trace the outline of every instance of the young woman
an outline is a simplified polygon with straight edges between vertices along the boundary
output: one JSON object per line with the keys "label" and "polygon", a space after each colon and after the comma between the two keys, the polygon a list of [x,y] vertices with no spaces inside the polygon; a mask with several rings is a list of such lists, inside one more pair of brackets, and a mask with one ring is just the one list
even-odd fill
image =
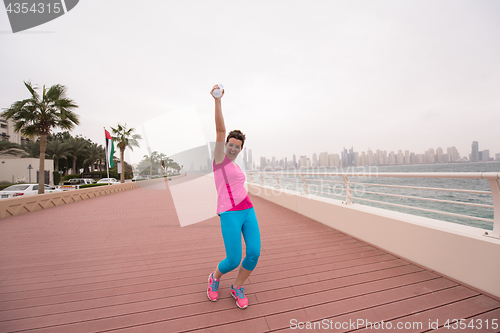
{"label": "young woman", "polygon": [[[242,285],[254,269],[259,259],[261,246],[260,233],[255,211],[248,195],[244,187],[245,175],[235,162],[236,158],[243,148],[245,136],[241,131],[237,130],[230,132],[226,139],[226,130],[222,113],[221,99],[224,94],[223,90],[222,97],[215,99],[216,142],[213,161],[214,177],[218,194],[217,207],[217,213],[220,217],[221,227],[226,253],[226,258],[219,263],[215,271],[211,273],[208,279],[207,297],[212,301],[217,301],[219,293],[219,284],[221,276],[235,269],[240,265],[242,254],[241,234],[243,234],[246,246],[246,257],[244,258],[235,281],[231,286],[231,294],[236,300],[236,305],[242,309],[248,307],[248,300],[245,295]],[[211,94],[217,87],[217,85],[212,88]]]}

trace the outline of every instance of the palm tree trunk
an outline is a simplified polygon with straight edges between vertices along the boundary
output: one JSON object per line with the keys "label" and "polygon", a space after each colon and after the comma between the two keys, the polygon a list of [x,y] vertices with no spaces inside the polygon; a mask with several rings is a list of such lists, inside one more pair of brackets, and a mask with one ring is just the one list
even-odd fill
{"label": "palm tree trunk", "polygon": [[124,149],[120,149],[121,167],[122,170],[120,178],[120,182],[123,183],[125,182],[125,173],[124,156]]}
{"label": "palm tree trunk", "polygon": [[73,174],[77,174],[76,169],[76,159],[78,158],[74,157],[73,158]]}
{"label": "palm tree trunk", "polygon": [[46,138],[47,134],[42,134],[40,137],[40,150],[39,165],[38,194],[43,194],[44,190],[45,168],[44,169],[45,158],[46,142],[47,142]]}

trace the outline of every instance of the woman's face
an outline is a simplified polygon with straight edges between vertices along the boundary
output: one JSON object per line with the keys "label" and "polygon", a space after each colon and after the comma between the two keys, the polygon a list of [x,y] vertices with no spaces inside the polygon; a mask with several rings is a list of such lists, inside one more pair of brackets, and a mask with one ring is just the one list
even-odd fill
{"label": "woman's face", "polygon": [[242,147],[242,141],[234,138],[230,138],[228,142],[226,144],[226,156],[233,162],[241,151]]}

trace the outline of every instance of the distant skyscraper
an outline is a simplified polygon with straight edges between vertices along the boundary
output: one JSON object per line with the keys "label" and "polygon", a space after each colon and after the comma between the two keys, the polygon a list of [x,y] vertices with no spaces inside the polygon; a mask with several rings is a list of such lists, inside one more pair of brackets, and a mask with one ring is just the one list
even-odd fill
{"label": "distant skyscraper", "polygon": [[336,167],[340,167],[341,165],[340,156],[337,154],[330,154],[328,155],[329,163],[329,167],[331,168]]}
{"label": "distant skyscraper", "polygon": [[404,156],[402,150],[398,150],[397,157],[397,164],[404,164]]}
{"label": "distant skyscraper", "polygon": [[297,155],[293,154],[293,166],[296,170],[297,169],[297,165],[296,156]]}
{"label": "distant skyscraper", "polygon": [[456,148],[457,147],[452,146],[452,147],[447,148],[447,152],[449,156],[450,160],[450,162],[456,162],[459,158],[460,160],[460,156]]}
{"label": "distant skyscraper", "polygon": [[303,156],[300,156],[299,164],[299,168],[307,168],[311,167],[311,163],[309,158],[305,155],[301,155]]}
{"label": "distant skyscraper", "polygon": [[247,151],[248,150],[244,149],[243,160],[244,168],[247,169],[248,169],[249,163],[248,165],[247,156]]}
{"label": "distant skyscraper", "polygon": [[358,152],[355,152],[354,155],[354,161],[353,165],[356,166],[360,166],[361,164],[360,156]]}
{"label": "distant skyscraper", "polygon": [[319,167],[328,167],[328,154],[327,152],[323,152],[319,154]]}
{"label": "distant skyscraper", "polygon": [[359,155],[359,163],[357,163],[357,166],[366,166],[370,165],[368,163],[368,159],[366,153],[363,151],[361,155]]}
{"label": "distant skyscraper", "polygon": [[248,165],[251,166],[253,161],[252,160],[252,151],[253,150],[249,149],[248,156]]}
{"label": "distant skyscraper", "polygon": [[484,150],[482,156],[482,161],[489,161],[490,157],[490,155],[489,150]]}
{"label": "distant skyscraper", "polygon": [[342,153],[341,151],[342,167],[347,167],[349,162],[348,163],[349,158],[348,157],[348,153],[346,149],[345,148],[344,146]]}
{"label": "distant skyscraper", "polygon": [[425,152],[424,157],[424,163],[429,164],[437,163],[436,162],[436,156],[435,152],[433,148],[431,148]]}
{"label": "distant skyscraper", "polygon": [[382,150],[377,150],[376,155],[376,160],[378,163],[378,165],[384,165],[388,164],[387,150],[381,151]]}
{"label": "distant skyscraper", "polygon": [[473,141],[472,146],[472,151],[470,155],[470,160],[471,162],[475,162],[480,160],[479,155],[478,141]]}
{"label": "distant skyscraper", "polygon": [[367,155],[368,161],[368,165],[372,165],[376,163],[375,162],[373,151],[370,149],[368,149]]}
{"label": "distant skyscraper", "polygon": [[406,150],[405,153],[404,160],[404,164],[411,164],[410,154],[409,150]]}
{"label": "distant skyscraper", "polygon": [[392,150],[389,154],[388,163],[391,165],[395,165],[397,163],[396,158],[396,156],[394,152]]}
{"label": "distant skyscraper", "polygon": [[443,154],[443,149],[440,147],[439,146],[436,150],[436,162],[441,163],[445,162],[444,161]]}
{"label": "distant skyscraper", "polygon": [[312,166],[315,168],[319,167],[318,166],[317,154],[315,153],[313,153],[312,162]]}
{"label": "distant skyscraper", "polygon": [[266,160],[266,158],[265,157],[261,157],[260,160],[260,169],[263,170],[265,169],[267,165]]}
{"label": "distant skyscraper", "polygon": [[411,154],[410,152],[410,164],[417,164],[417,161],[416,154],[412,152]]}
{"label": "distant skyscraper", "polygon": [[345,148],[344,148],[342,152],[342,157],[341,155],[342,161],[342,166],[345,167],[354,166],[355,164],[355,154],[352,147],[348,152]]}

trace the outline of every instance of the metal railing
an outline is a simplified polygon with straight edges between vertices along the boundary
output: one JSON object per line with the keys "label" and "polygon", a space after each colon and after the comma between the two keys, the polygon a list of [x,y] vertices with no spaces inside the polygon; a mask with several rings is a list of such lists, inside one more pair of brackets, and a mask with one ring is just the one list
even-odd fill
{"label": "metal railing", "polygon": [[[493,231],[487,231],[484,235],[500,239],[500,172],[447,172],[395,173],[276,173],[264,172],[260,173],[248,173],[250,183],[258,183],[262,186],[274,186],[277,190],[287,189],[299,192],[303,195],[319,193],[313,189],[318,185],[314,183],[320,182],[323,190],[327,184],[327,196],[341,197],[345,200],[341,202],[348,205],[353,204],[354,200],[368,202],[374,204],[387,205],[399,208],[417,210],[434,214],[441,214],[455,217],[482,221],[493,224]],[[379,177],[400,178],[428,178],[451,179],[480,179],[487,180],[491,191],[432,187],[381,184],[362,182],[351,182],[349,178],[363,178],[374,179]],[[378,200],[364,198],[359,196],[354,196],[353,192],[360,195],[368,194],[378,198],[387,197],[405,199],[423,202],[432,202],[470,207],[479,207],[493,210],[493,219],[440,210],[419,207]],[[409,190],[428,191],[440,191],[491,196],[494,205],[481,203],[447,200],[418,196],[385,192],[367,191],[365,187],[372,187]],[[342,181],[326,180],[330,177],[341,177]],[[336,193],[339,189],[337,183],[343,186],[341,194]],[[259,181],[255,180],[255,175],[259,176]],[[353,191],[352,185],[357,186]],[[331,188],[337,190],[332,193]],[[333,188],[330,184],[336,184]]]}

